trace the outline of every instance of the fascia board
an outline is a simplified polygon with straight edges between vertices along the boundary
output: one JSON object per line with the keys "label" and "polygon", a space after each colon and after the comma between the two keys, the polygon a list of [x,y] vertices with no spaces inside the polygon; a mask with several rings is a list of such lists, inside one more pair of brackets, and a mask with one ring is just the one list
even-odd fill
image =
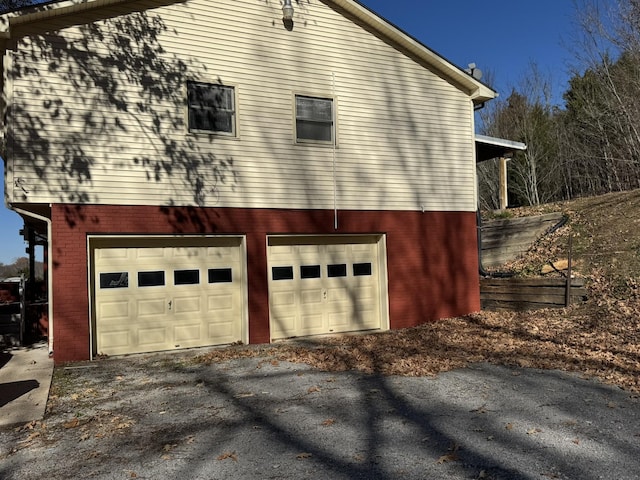
{"label": "fascia board", "polygon": [[23,8],[19,10],[0,15],[0,38],[11,38],[11,27],[18,25],[36,22],[42,20],[64,15],[81,12],[97,8],[104,7],[126,2],[127,0],[67,0],[65,1],[41,4]]}
{"label": "fascia board", "polygon": [[497,97],[498,93],[474,78],[469,74],[429,48],[416,39],[355,0],[326,0],[326,3],[334,5],[339,9],[353,16],[386,39],[396,47],[409,53],[411,56],[441,75],[477,103],[481,103]]}

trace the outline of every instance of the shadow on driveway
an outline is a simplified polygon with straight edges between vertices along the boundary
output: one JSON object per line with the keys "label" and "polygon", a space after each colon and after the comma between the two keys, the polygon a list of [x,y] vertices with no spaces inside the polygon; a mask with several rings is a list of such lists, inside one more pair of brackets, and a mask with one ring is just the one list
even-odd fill
{"label": "shadow on driveway", "polygon": [[[263,479],[316,478],[349,479],[578,479],[615,478],[619,480],[640,478],[637,450],[640,433],[640,399],[625,391],[562,372],[515,368],[481,364],[431,377],[389,377],[351,372],[319,372],[305,365],[278,361],[272,358],[251,358],[206,365],[191,363],[192,356],[164,354],[104,360],[57,369],[45,430],[0,433],[0,445],[23,442],[21,450],[0,450],[0,478],[15,479],[46,471],[49,479],[66,479],[71,471],[78,477],[117,478]],[[40,455],[45,444],[48,454]]]}

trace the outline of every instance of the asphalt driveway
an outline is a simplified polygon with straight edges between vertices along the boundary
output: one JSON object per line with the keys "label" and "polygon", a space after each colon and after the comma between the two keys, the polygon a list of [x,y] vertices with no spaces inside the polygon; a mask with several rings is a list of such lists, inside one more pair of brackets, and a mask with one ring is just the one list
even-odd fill
{"label": "asphalt driveway", "polygon": [[483,363],[431,377],[388,377],[349,372],[319,372],[305,365],[278,361],[272,358],[249,358],[208,365],[191,363],[194,353],[185,352],[100,360],[57,369],[45,421],[31,423],[16,429],[0,430],[0,479],[45,478],[51,480],[72,478],[307,479],[619,479],[640,479],[640,400],[637,395],[578,376],[555,371],[501,367]]}

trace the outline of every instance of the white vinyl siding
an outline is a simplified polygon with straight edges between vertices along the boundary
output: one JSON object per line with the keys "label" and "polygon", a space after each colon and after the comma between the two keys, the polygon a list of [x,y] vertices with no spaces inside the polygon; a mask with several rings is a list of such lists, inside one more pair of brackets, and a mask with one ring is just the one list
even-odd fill
{"label": "white vinyl siding", "polygon": [[[104,35],[83,45],[84,26],[67,26],[67,21],[52,19],[49,30],[57,37],[56,49],[41,51],[42,40],[53,41],[54,36],[42,31],[19,42],[14,62],[19,75],[12,81],[11,140],[8,155],[14,181],[8,186],[10,201],[222,206],[235,207],[333,209],[335,197],[338,209],[471,211],[476,209],[473,145],[473,109],[469,96],[319,1],[313,0],[297,8],[292,32],[283,27],[279,3],[191,0],[159,8],[153,1],[143,13],[127,13],[127,5],[109,10],[116,18],[95,23]],[[186,81],[234,85],[236,100],[236,137],[187,132]],[[294,95],[335,99],[337,146],[296,144]],[[133,30],[146,31],[127,48],[118,48],[114,40]]]}

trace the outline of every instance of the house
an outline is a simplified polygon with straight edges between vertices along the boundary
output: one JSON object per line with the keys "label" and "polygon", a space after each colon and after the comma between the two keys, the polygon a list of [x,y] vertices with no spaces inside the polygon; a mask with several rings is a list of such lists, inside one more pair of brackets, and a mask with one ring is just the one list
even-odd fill
{"label": "house", "polygon": [[100,354],[112,355],[234,343],[265,343],[293,337],[402,328],[480,310],[476,224],[477,192],[475,172],[474,109],[496,96],[494,91],[354,0],[315,0],[278,2],[223,0],[83,0],[47,4],[0,16],[6,205],[22,215],[28,227],[46,236],[49,291],[49,341],[56,363],[89,359]]}

